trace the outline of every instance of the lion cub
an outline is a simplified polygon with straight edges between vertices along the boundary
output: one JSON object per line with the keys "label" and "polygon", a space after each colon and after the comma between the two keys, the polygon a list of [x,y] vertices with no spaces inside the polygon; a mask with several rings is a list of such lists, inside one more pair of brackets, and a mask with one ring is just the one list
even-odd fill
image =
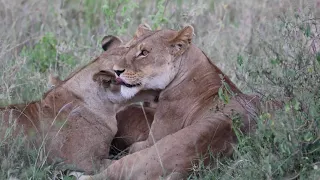
{"label": "lion cub", "polygon": [[[124,149],[133,143],[147,138],[149,130],[146,119],[147,117],[149,124],[153,119],[153,108],[147,108],[143,109],[137,106],[130,105],[126,107],[126,103],[138,101],[143,101],[156,96],[156,93],[146,91],[141,93],[139,98],[128,100],[122,97],[120,93],[120,85],[116,84],[115,77],[112,68],[112,61],[120,57],[124,47],[120,47],[121,40],[113,36],[108,36],[103,39],[102,44],[104,51],[100,56],[62,81],[55,77],[51,77],[52,89],[45,93],[42,99],[38,101],[23,104],[6,106],[0,109],[3,123],[1,127],[1,137],[5,137],[5,132],[8,127],[16,127],[12,133],[12,138],[22,130],[29,140],[33,139],[40,150],[44,153],[45,157],[49,162],[61,160],[68,164],[72,164],[78,169],[91,173],[96,170],[105,165],[104,159],[108,158],[110,148],[112,141],[117,148]],[[104,69],[104,73],[96,74],[100,69],[102,60],[105,65],[109,61],[109,69]],[[124,124],[124,118],[127,122],[129,118],[133,127]],[[101,91],[108,92],[108,96],[101,97]],[[114,140],[116,133],[118,137],[125,136],[122,140],[119,138]],[[113,102],[121,103],[121,108],[117,105]],[[141,127],[140,129],[134,128],[137,126]]]}

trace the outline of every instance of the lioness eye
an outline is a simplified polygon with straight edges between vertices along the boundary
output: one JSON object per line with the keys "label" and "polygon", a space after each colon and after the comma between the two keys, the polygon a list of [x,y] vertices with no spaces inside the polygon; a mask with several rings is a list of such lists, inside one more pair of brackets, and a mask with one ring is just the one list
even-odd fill
{"label": "lioness eye", "polygon": [[146,56],[150,53],[146,50],[142,50],[140,54],[140,56]]}

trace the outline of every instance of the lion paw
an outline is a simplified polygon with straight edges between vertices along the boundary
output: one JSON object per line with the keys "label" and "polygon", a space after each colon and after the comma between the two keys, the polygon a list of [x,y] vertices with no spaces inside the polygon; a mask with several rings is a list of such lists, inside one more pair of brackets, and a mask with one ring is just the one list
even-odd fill
{"label": "lion paw", "polygon": [[137,142],[131,145],[129,151],[129,153],[133,153],[144,149],[148,148],[148,142],[146,141],[140,141],[142,142]]}
{"label": "lion paw", "polygon": [[93,180],[93,177],[88,175],[82,175],[76,180]]}
{"label": "lion paw", "polygon": [[69,176],[73,176],[74,177],[78,180],[93,180],[92,176],[88,175],[83,175],[83,172],[78,172],[74,171],[70,173]]}

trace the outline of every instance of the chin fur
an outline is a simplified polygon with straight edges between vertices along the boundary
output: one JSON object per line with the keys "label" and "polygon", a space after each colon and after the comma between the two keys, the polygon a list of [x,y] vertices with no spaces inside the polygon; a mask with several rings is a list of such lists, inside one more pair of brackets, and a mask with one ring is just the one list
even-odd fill
{"label": "chin fur", "polygon": [[123,102],[127,100],[125,97],[124,98],[120,92],[112,92],[108,90],[106,91],[99,91],[98,94],[99,98],[104,101],[111,101],[113,103],[118,103],[116,104]]}
{"label": "chin fur", "polygon": [[121,86],[121,94],[124,98],[128,100],[129,99],[130,99],[134,96],[140,91],[140,87],[132,87],[130,88],[125,86]]}

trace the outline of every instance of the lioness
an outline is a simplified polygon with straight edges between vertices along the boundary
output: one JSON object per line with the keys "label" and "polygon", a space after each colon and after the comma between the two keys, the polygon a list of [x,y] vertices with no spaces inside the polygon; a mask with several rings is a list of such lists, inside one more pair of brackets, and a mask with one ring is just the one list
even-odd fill
{"label": "lioness", "polygon": [[[201,50],[191,43],[194,30],[190,25],[178,31],[165,29],[165,30],[152,31],[146,26],[139,26],[134,38],[128,46],[127,54],[113,63],[118,82],[122,82],[121,92],[124,97],[130,98],[142,90],[155,89],[162,90],[159,96],[159,100],[149,136],[147,140],[135,143],[131,147],[131,152],[135,152],[113,163],[101,173],[91,177],[85,177],[81,179],[157,179],[162,176],[173,179],[184,178],[192,168],[192,161],[202,157],[205,163],[209,162],[208,149],[214,155],[221,153],[229,156],[233,150],[231,144],[235,142],[234,134],[232,130],[232,116],[236,113],[242,117],[243,123],[242,131],[248,132],[253,123],[251,120],[254,115],[257,98],[244,95],[219,68],[215,66]],[[230,103],[224,104],[218,97],[219,88],[225,87],[231,98]]]}
{"label": "lioness", "polygon": [[[17,134],[22,129],[30,138],[34,132],[38,147],[45,149],[50,161],[60,158],[69,164],[74,164],[78,168],[90,173],[97,168],[104,165],[104,159],[108,157],[110,145],[115,135],[121,137],[126,136],[122,139],[114,140],[114,144],[124,149],[127,146],[138,140],[145,140],[149,130],[145,119],[145,115],[140,107],[134,106],[129,106],[119,112],[117,116],[120,123],[119,132],[117,126],[115,106],[108,98],[100,98],[99,94],[102,88],[114,102],[121,102],[125,99],[121,96],[119,85],[113,83],[115,78],[112,69],[112,58],[117,58],[122,48],[118,46],[122,43],[118,38],[111,36],[106,36],[102,42],[102,46],[105,51],[96,59],[78,71],[75,72],[64,81],[57,79],[51,79],[54,83],[55,87],[44,95],[42,100],[25,104],[17,105],[12,105],[1,109],[2,113],[2,132],[4,133],[6,128],[11,128],[9,121],[14,121],[18,125],[13,134]],[[140,126],[142,130],[137,130],[123,125],[122,118],[126,120],[130,117],[130,122],[136,126]],[[140,98],[131,101],[145,100],[149,98],[154,98],[154,93],[142,92]],[[144,109],[149,120],[153,120],[153,109],[148,108]],[[108,64],[109,68],[105,68],[104,71],[100,72],[100,61],[104,61],[104,65]],[[1,137],[8,138],[3,135]]]}

